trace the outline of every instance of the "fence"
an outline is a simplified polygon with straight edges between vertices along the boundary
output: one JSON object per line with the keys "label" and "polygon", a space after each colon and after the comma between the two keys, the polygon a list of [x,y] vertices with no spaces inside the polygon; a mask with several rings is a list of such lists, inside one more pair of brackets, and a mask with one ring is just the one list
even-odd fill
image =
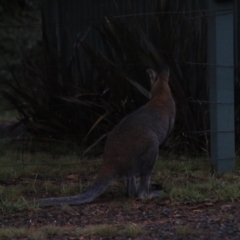
{"label": "fence", "polygon": [[[189,10],[180,12],[175,10],[177,6],[171,11],[156,11],[153,3],[149,1],[140,1],[138,5],[133,0],[135,13],[130,14],[125,12],[124,3],[119,10],[120,13],[113,17],[117,19],[119,18],[127,22],[129,18],[140,18],[147,35],[151,38],[150,26],[154,26],[156,16],[169,21],[173,27],[177,26],[179,31],[185,30],[178,26],[180,23],[188,23],[196,20],[196,24],[209,24],[208,46],[210,46],[208,60],[200,51],[205,49],[207,42],[201,40],[204,46],[198,47],[196,51],[191,51],[192,48],[186,48],[190,57],[179,62],[179,57],[183,52],[178,49],[177,61],[174,56],[167,61],[170,66],[173,65],[173,73],[177,72],[173,81],[177,87],[173,88],[173,92],[179,101],[177,106],[187,103],[190,107],[199,109],[196,111],[192,110],[193,113],[209,115],[209,109],[211,113],[211,128],[207,129],[208,125],[208,121],[201,123],[205,126],[191,128],[192,135],[202,135],[208,144],[209,135],[211,135],[211,144],[212,160],[215,167],[218,172],[225,172],[233,169],[234,161],[234,115],[233,82],[229,83],[229,79],[233,79],[234,67],[238,65],[233,63],[233,10],[232,3],[212,3],[205,9],[195,10],[193,6],[188,6]],[[78,0],[75,6],[74,1],[70,3],[54,1],[43,1],[44,15],[44,23],[49,26],[46,29],[46,34],[51,42],[51,46],[56,45],[58,52],[64,60],[64,65],[68,64],[72,56],[76,37],[80,28],[81,37],[90,42],[90,44],[101,48],[101,44],[98,36],[89,27],[89,22],[97,24],[100,18],[101,11],[97,11],[94,7],[90,8],[90,5],[83,6],[83,2]],[[181,85],[188,84],[181,89],[191,92],[190,96],[196,95],[194,98],[187,98],[181,101],[181,94],[179,94],[177,89],[178,85],[177,80],[182,72],[188,80],[181,80]],[[191,81],[191,75],[196,80],[199,76],[206,81],[208,75],[208,83],[205,87],[204,91],[198,93],[198,89],[201,88],[198,81]],[[117,65],[122,67],[131,66],[138,66],[142,67],[142,63],[138,62],[122,62]],[[132,104],[139,105],[147,101],[145,98],[129,99]],[[40,31],[41,25],[34,25],[14,26],[13,27],[30,29],[37,27]],[[113,104],[123,105],[124,110],[124,99],[119,101],[112,101]],[[224,30],[228,29],[229,34],[225,34],[221,29],[223,23],[226,23]],[[56,107],[56,105],[63,107],[62,103],[57,104],[49,104],[49,108]],[[190,31],[186,30],[185,34],[188,35],[188,39],[192,38]],[[131,104],[124,114],[131,112],[132,107]],[[95,11],[93,17],[89,18],[91,10]],[[179,22],[174,21],[173,16],[178,16]],[[185,71],[176,71],[179,66]],[[79,136],[79,133],[69,133],[73,135]],[[41,135],[41,137],[49,137],[49,134],[45,135]],[[10,28],[12,27],[6,24],[5,28]],[[188,126],[183,131],[187,133]],[[204,36],[202,36],[197,39],[204,39]],[[207,94],[210,90],[210,99]],[[83,15],[76,16],[79,12]],[[75,9],[82,9],[80,11],[73,10]],[[158,45],[156,39],[154,44]],[[156,6],[158,1],[154,1]],[[73,13],[72,17],[68,13]],[[231,47],[229,49],[225,48],[227,46]],[[202,111],[200,106],[204,106]],[[236,18],[240,15],[235,14]],[[197,51],[200,56],[202,57],[197,56]],[[222,43],[220,39],[224,39]],[[163,29],[167,31],[170,29]]]}

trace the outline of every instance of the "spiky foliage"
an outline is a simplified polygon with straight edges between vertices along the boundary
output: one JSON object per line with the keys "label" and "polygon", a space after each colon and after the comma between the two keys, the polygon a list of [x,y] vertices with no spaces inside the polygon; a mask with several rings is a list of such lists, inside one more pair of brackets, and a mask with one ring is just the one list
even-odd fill
{"label": "spiky foliage", "polygon": [[180,0],[177,5],[173,3],[176,1],[157,1],[156,12],[159,12],[154,17],[150,38],[158,50],[159,55],[162,57],[163,61],[168,63],[172,69],[171,87],[176,100],[177,108],[177,119],[175,129],[175,134],[179,141],[183,143],[177,145],[185,151],[190,149],[190,152],[198,152],[203,150],[208,153],[209,141],[208,131],[209,129],[209,111],[206,70],[207,54],[207,14],[202,12],[201,9],[204,9],[204,1],[188,1]]}
{"label": "spiky foliage", "polygon": [[[157,1],[156,15],[152,14],[149,28],[152,33],[148,38],[134,17],[125,20],[115,17],[110,17],[107,13],[104,22],[98,26],[93,24],[93,28],[98,32],[102,41],[102,50],[94,51],[86,41],[77,39],[71,59],[67,67],[57,53],[57,48],[50,43],[49,37],[44,30],[45,53],[45,64],[41,69],[28,60],[28,75],[24,87],[17,78],[15,84],[9,84],[10,88],[16,93],[12,95],[5,91],[1,93],[17,108],[21,115],[21,119],[35,135],[44,136],[60,137],[67,136],[84,143],[89,144],[111,130],[113,126],[125,116],[147,101],[149,95],[148,91],[149,85],[145,70],[146,66],[156,66],[162,63],[167,63],[172,68],[171,85],[177,104],[178,111],[175,132],[176,149],[183,149],[183,146],[199,149],[207,146],[207,138],[192,133],[205,130],[208,123],[206,116],[206,107],[195,103],[195,101],[206,99],[205,68],[201,65],[188,63],[197,62],[201,63],[206,61],[206,41],[205,32],[206,26],[205,19],[196,11],[193,16],[188,1],[181,0],[174,9],[172,1]],[[43,20],[43,30],[48,26]],[[170,11],[175,13],[165,13]]]}
{"label": "spiky foliage", "polygon": [[[25,84],[21,84],[21,82],[13,72],[15,83],[5,83],[15,93],[12,94],[2,89],[2,95],[17,109],[20,114],[20,121],[25,123],[30,131],[36,136],[41,137],[45,139],[49,137],[59,138],[68,137],[82,142],[88,135],[91,141],[107,133],[123,117],[147,101],[149,93],[142,85],[148,86],[145,71],[145,64],[138,65],[142,62],[137,58],[146,59],[148,54],[141,46],[136,37],[129,32],[125,24],[117,21],[112,22],[108,19],[103,25],[103,29],[98,29],[100,34],[104,40],[104,36],[108,35],[108,41],[104,41],[104,48],[104,53],[95,52],[90,48],[86,42],[77,40],[75,50],[71,61],[68,66],[63,65],[61,59],[56,53],[56,49],[49,45],[48,37],[44,33],[45,45],[45,64],[39,67],[34,65],[33,61],[29,60],[26,63],[27,75],[25,79]],[[121,44],[121,40],[116,41],[115,30],[119,33],[127,31],[131,39],[131,43],[136,49],[138,55],[130,51],[127,43],[120,48]],[[128,62],[132,62],[138,59],[137,65],[133,64],[127,68]],[[121,64],[117,64],[112,60],[118,60]],[[134,80],[137,74],[137,81]]]}

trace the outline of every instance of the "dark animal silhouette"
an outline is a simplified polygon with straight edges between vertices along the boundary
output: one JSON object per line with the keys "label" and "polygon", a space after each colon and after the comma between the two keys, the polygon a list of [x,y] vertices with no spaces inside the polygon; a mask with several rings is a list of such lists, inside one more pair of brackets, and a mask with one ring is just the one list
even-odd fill
{"label": "dark animal silhouette", "polygon": [[[156,71],[150,68],[146,69],[151,81],[151,100],[134,112],[124,118],[108,135],[103,156],[103,164],[94,183],[87,192],[76,196],[50,198],[35,200],[34,203],[40,206],[50,206],[67,204],[68,205],[78,205],[88,203],[92,201],[105,191],[105,190],[112,181],[121,178],[127,178],[127,196],[135,196],[142,199],[147,198],[151,198],[159,195],[160,191],[149,192],[150,177],[155,161],[158,156],[159,148],[166,140],[174,125],[175,113],[175,104],[168,84],[169,78],[169,69],[165,67],[160,70]],[[136,176],[140,176],[139,184],[136,184]]]}

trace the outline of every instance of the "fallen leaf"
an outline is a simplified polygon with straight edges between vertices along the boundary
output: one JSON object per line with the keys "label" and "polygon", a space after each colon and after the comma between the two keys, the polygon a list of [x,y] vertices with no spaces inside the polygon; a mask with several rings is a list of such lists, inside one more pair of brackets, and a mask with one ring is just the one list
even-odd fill
{"label": "fallen leaf", "polygon": [[170,200],[165,200],[165,202],[164,200],[165,204],[169,204],[170,202]]}
{"label": "fallen leaf", "polygon": [[79,178],[79,174],[71,174],[66,177],[69,181],[70,180],[77,181]]}
{"label": "fallen leaf", "polygon": [[204,205],[208,207],[211,206],[213,206],[213,202],[206,202]]}
{"label": "fallen leaf", "polygon": [[203,211],[199,209],[196,209],[192,211],[195,213],[201,213]]}
{"label": "fallen leaf", "polygon": [[211,221],[216,222],[218,222],[222,219],[219,217],[213,217],[212,216]]}
{"label": "fallen leaf", "polygon": [[231,205],[224,205],[221,207],[224,211],[224,209],[228,209],[231,208]]}

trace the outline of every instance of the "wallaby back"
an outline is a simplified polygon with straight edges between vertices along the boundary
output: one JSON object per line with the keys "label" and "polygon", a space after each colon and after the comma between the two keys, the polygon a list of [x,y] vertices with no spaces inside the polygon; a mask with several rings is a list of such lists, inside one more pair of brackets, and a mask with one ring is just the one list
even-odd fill
{"label": "wallaby back", "polygon": [[112,169],[116,169],[119,177],[140,174],[142,168],[149,164],[149,159],[143,159],[144,163],[140,161],[141,157],[150,149],[154,149],[154,152],[158,152],[158,148],[165,139],[166,139],[173,127],[175,116],[175,104],[168,84],[169,74],[169,70],[164,69],[159,73],[149,68],[147,71],[151,80],[151,99],[148,103],[126,117],[109,133],[105,147],[103,165],[107,165]]}
{"label": "wallaby back", "polygon": [[[111,181],[123,177],[127,178],[127,194],[130,196],[136,195],[140,198],[152,197],[160,195],[157,193],[149,193],[149,188],[150,176],[161,145],[166,140],[174,125],[175,113],[175,104],[168,84],[169,76],[169,71],[167,67],[156,71],[148,67],[147,72],[150,76],[151,84],[151,98],[149,102],[134,112],[127,116],[109,133],[104,150],[102,167],[95,182],[91,188],[85,194],[70,197],[42,199],[35,201],[41,206],[46,206],[67,204],[72,205],[78,205],[91,202],[105,190]],[[135,176],[140,176],[139,186],[137,186]]]}

